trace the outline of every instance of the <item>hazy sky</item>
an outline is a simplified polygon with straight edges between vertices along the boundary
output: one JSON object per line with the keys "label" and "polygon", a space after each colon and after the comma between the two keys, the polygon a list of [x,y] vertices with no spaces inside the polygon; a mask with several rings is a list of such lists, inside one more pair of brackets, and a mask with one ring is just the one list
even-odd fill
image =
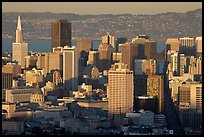
{"label": "hazy sky", "polygon": [[62,13],[66,13],[87,14],[121,14],[125,13],[136,14],[153,14],[165,12],[184,12],[200,8],[202,8],[202,2],[2,2],[2,11],[5,12],[45,12]]}

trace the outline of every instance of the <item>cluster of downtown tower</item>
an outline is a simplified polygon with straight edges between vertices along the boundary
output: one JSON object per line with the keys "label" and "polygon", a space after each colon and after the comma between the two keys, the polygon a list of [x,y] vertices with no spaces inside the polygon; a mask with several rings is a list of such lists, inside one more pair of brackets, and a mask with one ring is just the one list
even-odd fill
{"label": "cluster of downtown tower", "polygon": [[[74,109],[65,105],[62,107],[59,102],[71,104],[75,103],[82,108],[94,108],[104,110],[105,119],[110,123],[97,126],[107,128],[115,127],[120,134],[122,130],[126,134],[160,134],[168,134],[163,132],[166,127],[177,134],[190,132],[185,127],[189,128],[197,133],[201,132],[202,100],[202,37],[196,37],[195,43],[193,38],[187,37],[179,38],[167,38],[164,52],[157,53],[157,43],[149,39],[149,36],[143,35],[137,36],[130,41],[125,37],[116,38],[108,33],[102,36],[102,41],[97,50],[93,48],[93,43],[91,38],[84,37],[78,38],[76,46],[71,46],[72,40],[71,34],[72,32],[72,26],[70,22],[66,20],[53,20],[52,25],[52,52],[28,52],[28,43],[24,42],[20,16],[19,15],[16,33],[16,41],[12,45],[12,61],[2,64],[2,96],[3,109],[7,110],[6,115],[6,119],[18,117],[31,117],[40,115],[36,110],[59,109]],[[21,109],[16,112],[18,108],[19,102],[21,107],[23,103],[35,103],[41,106],[36,108],[30,113],[17,114]],[[97,134],[96,128],[88,127],[94,131],[87,130],[87,132],[79,130],[76,125],[77,121],[71,121],[75,124],[69,132],[74,132],[76,127],[77,132],[89,134],[93,133]],[[131,131],[134,127],[130,125],[137,125],[142,126],[146,125],[150,126],[143,132],[135,129]],[[60,127],[69,127],[71,120],[60,121]],[[83,117],[90,118],[89,114],[82,114],[78,116],[79,119]],[[80,108],[76,108],[72,111],[75,120],[77,114],[75,111]],[[153,129],[153,126],[162,131],[149,131],[149,129]],[[108,130],[104,130],[102,134],[111,134]],[[125,125],[128,125],[131,129],[125,130]],[[96,116],[102,117],[102,113]]]}

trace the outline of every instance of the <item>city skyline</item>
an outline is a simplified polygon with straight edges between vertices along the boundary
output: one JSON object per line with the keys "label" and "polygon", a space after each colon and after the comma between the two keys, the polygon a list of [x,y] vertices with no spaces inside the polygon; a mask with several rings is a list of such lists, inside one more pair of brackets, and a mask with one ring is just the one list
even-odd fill
{"label": "city skyline", "polygon": [[[97,15],[84,17],[74,14],[29,13],[2,13],[2,30],[2,38],[10,38],[12,51],[2,52],[2,134],[7,135],[202,135],[202,30],[202,9],[194,10],[186,13],[169,13],[153,15]],[[153,37],[155,35],[162,36],[166,39],[162,45],[163,47],[162,52],[157,52],[157,49],[161,49]],[[41,47],[46,47],[47,51],[35,50],[29,49],[31,42],[33,42]],[[35,41],[30,41],[23,36],[28,36],[35,39]],[[111,3],[109,8],[101,7],[110,12]],[[50,41],[47,46],[42,41]],[[36,38],[33,32],[38,29]],[[96,35],[98,43],[94,46]],[[120,7],[115,4],[116,9],[120,9]],[[145,9],[151,9],[151,7],[142,7]],[[5,33],[8,28],[11,33]],[[51,10],[51,7],[43,7]],[[60,17],[63,19],[54,21]],[[157,31],[151,34],[151,30]],[[89,31],[93,28],[95,32]],[[55,5],[57,10],[59,5]],[[53,47],[48,50],[48,46]],[[125,29],[121,26],[127,26]],[[84,28],[79,25],[83,24]],[[93,34],[91,38],[89,34]],[[130,33],[125,33],[125,30]]]}
{"label": "city skyline", "polygon": [[2,12],[42,12],[63,13],[72,13],[84,15],[90,14],[88,15],[109,14],[147,14],[149,15],[162,13],[169,12],[179,12],[183,13],[188,11],[202,8],[202,3],[200,2],[147,2],[126,2],[128,3],[122,2],[58,2],[60,3],[52,2],[21,2],[2,2]]}

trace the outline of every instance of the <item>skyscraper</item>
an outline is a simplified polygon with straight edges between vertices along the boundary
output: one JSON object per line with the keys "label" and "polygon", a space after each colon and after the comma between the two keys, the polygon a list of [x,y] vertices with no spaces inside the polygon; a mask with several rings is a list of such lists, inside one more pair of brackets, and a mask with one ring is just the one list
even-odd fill
{"label": "skyscraper", "polygon": [[193,74],[193,75],[200,74],[201,76],[202,72],[202,57],[198,57],[198,59],[196,56],[196,58],[193,56],[186,58],[190,61],[186,62],[189,63],[187,65],[188,69],[187,67],[188,71],[188,73]]}
{"label": "skyscraper", "polygon": [[190,108],[193,109],[197,109],[201,111],[202,111],[202,83],[194,83],[196,84],[191,84],[190,89]]}
{"label": "skyscraper", "polygon": [[88,54],[89,56],[88,52],[92,49],[93,42],[92,39],[91,39],[87,37],[80,37],[82,38],[78,38],[77,41],[77,47],[76,45],[77,50],[78,66],[78,83],[81,84],[83,83],[83,79],[82,77],[84,68],[86,67],[88,59]]}
{"label": "skyscraper", "polygon": [[71,90],[77,90],[78,84],[78,65],[77,52],[75,47],[71,47],[65,46],[63,50],[63,83],[64,87],[65,87]]}
{"label": "skyscraper", "polygon": [[115,114],[123,114],[133,112],[133,100],[134,96],[133,94],[134,90],[133,75],[133,71],[131,71],[127,68],[127,64],[121,63],[115,63],[111,68],[108,73],[108,89],[107,93],[108,99],[108,112],[109,116],[111,116]]}
{"label": "skyscraper", "polygon": [[136,75],[140,75],[147,74],[147,75],[152,74],[156,74],[156,60],[152,59],[146,60],[148,59],[135,59],[135,73]]}
{"label": "skyscraper", "polygon": [[88,64],[92,64],[97,67],[98,67],[99,56],[99,52],[97,51],[89,51],[88,61],[87,62],[87,66]]}
{"label": "skyscraper", "polygon": [[126,64],[127,64],[128,69],[133,70],[134,70],[134,66],[135,62],[134,61],[137,57],[138,59],[138,45],[133,43],[122,43],[124,44],[119,44],[119,50],[122,54],[122,62]]}
{"label": "skyscraper", "polygon": [[107,35],[102,36],[102,43],[106,44],[110,44],[112,47],[113,49],[114,47],[114,43],[115,45],[114,39],[115,41],[114,37],[115,36],[113,36],[108,33],[107,34]]}
{"label": "skyscraper", "polygon": [[118,50],[119,44],[126,43],[127,42],[127,38],[121,37],[117,38],[116,39],[116,43],[114,48],[114,52],[118,52]]}
{"label": "skyscraper", "polygon": [[49,61],[48,59],[49,65],[49,72],[56,69],[61,70],[63,69],[63,64],[62,66],[63,62],[62,64],[63,60],[63,56],[62,53],[58,52],[51,52],[53,53],[49,53]]}
{"label": "skyscraper", "polygon": [[184,61],[185,57],[185,56],[184,54],[180,54],[179,52],[172,51],[170,49],[167,53],[167,57],[168,55],[167,60],[171,61],[170,62],[171,70],[170,70],[173,74],[175,76],[183,76],[184,71],[185,59]]}
{"label": "skyscraper", "polygon": [[153,96],[157,98],[158,100],[158,111],[159,113],[163,112],[164,108],[164,76],[160,75],[149,75],[147,81],[147,95],[149,96]]}
{"label": "skyscraper", "polygon": [[166,42],[166,46],[170,46],[166,48],[169,50],[178,51],[179,51],[180,42],[179,42],[178,38],[167,38]]}
{"label": "skyscraper", "polygon": [[184,83],[180,86],[179,91],[179,97],[178,95],[179,101],[179,107],[180,109],[185,108],[192,109],[196,109],[200,111],[202,111],[202,83]]}
{"label": "skyscraper", "polygon": [[37,63],[36,61],[37,69],[43,69],[45,76],[46,76],[49,71],[49,53],[42,53],[44,52],[36,54],[37,58]]}
{"label": "skyscraper", "polygon": [[144,57],[147,59],[156,59],[157,57],[156,44],[157,46],[156,42],[152,41],[146,41],[144,44]]}
{"label": "skyscraper", "polygon": [[78,57],[82,56],[81,55],[81,52],[84,51],[88,53],[92,48],[93,43],[92,39],[84,37],[80,37],[82,38],[77,39],[77,47],[76,45]]}
{"label": "skyscraper", "polygon": [[52,23],[52,48],[61,47],[67,46],[65,45],[71,46],[71,32],[72,26],[71,28],[71,23],[66,20],[53,20]]}
{"label": "skyscraper", "polygon": [[113,49],[110,44],[107,44],[104,43],[100,44],[98,51],[99,51],[99,64],[98,68],[99,66],[99,71],[101,72],[105,70],[108,70],[111,66],[111,56]]}
{"label": "skyscraper", "polygon": [[194,46],[194,39],[190,37],[184,37],[179,39],[181,47],[182,46],[190,46],[190,47]]}
{"label": "skyscraper", "polygon": [[25,56],[29,55],[28,54],[28,43],[25,43],[23,40],[23,35],[22,31],[21,22],[20,16],[18,16],[18,22],[16,32],[16,42],[12,44],[12,61],[17,61],[18,65],[21,65],[22,68],[25,68]]}

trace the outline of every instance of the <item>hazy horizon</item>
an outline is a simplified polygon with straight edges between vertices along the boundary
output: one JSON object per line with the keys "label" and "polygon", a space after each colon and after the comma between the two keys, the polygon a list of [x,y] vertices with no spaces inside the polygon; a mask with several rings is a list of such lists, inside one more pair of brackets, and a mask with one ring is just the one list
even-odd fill
{"label": "hazy horizon", "polygon": [[19,12],[26,13],[30,12],[35,13],[45,12],[56,13],[70,13],[82,15],[91,15],[110,14],[114,14],[112,15],[121,14],[136,14],[151,15],[169,12],[185,13],[186,12],[198,9],[202,9],[202,2],[57,2],[59,3],[53,2],[2,2],[2,13],[13,12]]}

